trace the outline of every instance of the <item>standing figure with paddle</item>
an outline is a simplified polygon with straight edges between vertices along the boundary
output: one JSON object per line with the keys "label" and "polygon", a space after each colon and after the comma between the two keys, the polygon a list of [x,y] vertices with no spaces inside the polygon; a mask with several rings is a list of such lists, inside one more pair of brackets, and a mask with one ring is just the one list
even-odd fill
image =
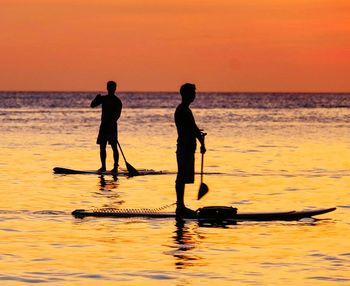
{"label": "standing figure with paddle", "polygon": [[[198,139],[201,144],[200,150],[202,154],[202,161],[203,159],[203,155],[206,151],[204,140],[205,133],[202,133],[196,124],[191,110],[189,107],[191,103],[195,100],[196,94],[196,87],[194,84],[186,83],[180,87],[180,94],[182,98],[182,101],[176,109],[174,117],[178,135],[177,144],[177,151],[176,151],[178,170],[176,181],[176,190],[177,202],[176,215],[180,217],[195,217],[195,211],[192,210],[186,207],[184,203],[184,198],[185,184],[194,184],[194,167],[195,163],[194,156],[196,148],[196,140]],[[201,183],[199,193],[199,198],[208,191],[207,186],[203,183]]]}
{"label": "standing figure with paddle", "polygon": [[114,174],[118,174],[118,163],[119,159],[118,146],[118,134],[117,121],[121,115],[122,105],[121,101],[115,94],[117,86],[116,82],[112,81],[107,81],[107,88],[108,94],[104,96],[99,94],[92,100],[91,105],[92,108],[102,105],[102,109],[101,122],[97,139],[97,142],[100,146],[100,151],[101,167],[98,171],[102,173],[106,171],[106,148],[108,142],[110,144],[113,151],[114,162],[114,166],[112,170]]}

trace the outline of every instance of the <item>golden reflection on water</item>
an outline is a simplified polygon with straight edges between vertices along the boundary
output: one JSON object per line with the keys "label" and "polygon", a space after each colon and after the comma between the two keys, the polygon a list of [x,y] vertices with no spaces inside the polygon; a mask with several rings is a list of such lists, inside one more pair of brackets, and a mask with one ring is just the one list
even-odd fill
{"label": "golden reflection on water", "polygon": [[[217,282],[224,285],[345,285],[350,283],[349,270],[350,257],[348,244],[349,230],[350,142],[348,134],[331,125],[326,129],[321,125],[312,128],[312,136],[304,131],[308,126],[291,126],[282,132],[283,125],[268,132],[238,126],[224,136],[215,132],[215,126],[209,126],[207,140],[208,151],[205,157],[205,171],[218,174],[206,174],[204,180],[211,190],[200,202],[196,200],[199,183],[199,176],[194,184],[186,186],[186,203],[194,209],[206,205],[234,205],[241,211],[270,211],[339,206],[337,211],[323,216],[330,220],[295,222],[248,222],[235,225],[208,227],[192,221],[177,221],[173,219],[121,219],[97,218],[75,219],[69,213],[76,208],[118,207],[123,208],[156,208],[175,202],[174,174],[133,178],[85,175],[52,175],[52,167],[59,166],[80,169],[95,169],[99,167],[98,146],[94,144],[96,130],[80,130],[65,135],[24,130],[14,133],[3,128],[0,149],[0,251],[0,285],[9,285],[14,281],[24,285],[35,282],[49,282],[61,285],[153,285],[158,282],[164,285],[211,285]],[[134,167],[176,171],[175,144],[176,135],[172,129],[161,136],[151,136],[137,127],[135,132],[121,132],[121,140],[128,160]],[[108,165],[112,166],[111,151],[108,149]],[[143,140],[134,140],[137,134]],[[201,163],[197,155],[197,166]]]}

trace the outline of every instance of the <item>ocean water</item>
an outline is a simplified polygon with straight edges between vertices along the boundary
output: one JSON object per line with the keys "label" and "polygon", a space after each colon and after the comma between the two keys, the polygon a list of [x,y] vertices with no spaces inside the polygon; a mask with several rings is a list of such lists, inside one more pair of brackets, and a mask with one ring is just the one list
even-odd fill
{"label": "ocean water", "polygon": [[[96,93],[86,92],[0,92],[0,285],[155,285],[211,285],[216,282],[222,285],[350,285],[350,195],[350,94],[254,93],[199,93],[192,108],[198,125],[207,132],[206,145],[204,182],[209,186],[210,192],[200,201],[196,200],[199,183],[199,175],[193,185],[186,185],[186,204],[193,209],[208,205],[236,206],[240,212],[259,211],[277,211],[337,207],[335,212],[320,216],[321,220],[306,220],[294,222],[240,222],[235,225],[204,227],[193,221],[177,222],[173,219],[126,219],[96,218],[76,219],[70,214],[74,209],[110,207],[121,208],[158,208],[175,202],[174,174],[130,178],[88,175],[53,175],[52,168],[56,166],[87,170],[99,168],[99,149],[95,143],[99,125],[100,109],[89,109],[90,102]],[[127,159],[135,167],[176,172],[176,130],[173,120],[173,113],[180,99],[176,93],[120,93],[124,106],[119,125],[119,139]],[[108,148],[108,167],[112,168],[112,153]],[[196,153],[196,170],[200,167],[200,155]],[[125,167],[121,157],[120,166]]]}

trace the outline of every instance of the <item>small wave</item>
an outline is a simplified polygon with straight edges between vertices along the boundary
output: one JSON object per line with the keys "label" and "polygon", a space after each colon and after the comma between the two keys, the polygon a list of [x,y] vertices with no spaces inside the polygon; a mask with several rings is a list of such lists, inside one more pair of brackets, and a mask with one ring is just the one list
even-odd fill
{"label": "small wave", "polygon": [[1,275],[0,273],[0,281],[13,281],[25,283],[40,283],[55,282],[64,281],[64,279],[56,278],[52,277],[44,278],[38,278],[34,276],[24,275],[26,276],[19,276],[5,275]]}
{"label": "small wave", "polygon": [[1,214],[5,215],[9,214],[22,215],[24,214],[29,215],[66,215],[71,213],[69,212],[53,210],[41,210],[37,211],[25,210],[0,210],[0,216]]}
{"label": "small wave", "polygon": [[1,231],[10,232],[19,232],[19,230],[7,228],[0,228]]}
{"label": "small wave", "polygon": [[48,215],[65,215],[69,213],[63,211],[49,210],[42,210],[40,211],[36,211],[32,212],[33,214]]}
{"label": "small wave", "polygon": [[336,207],[338,208],[350,208],[350,205],[340,205],[338,206]]}
{"label": "small wave", "polygon": [[241,201],[236,201],[229,203],[234,206],[235,205],[247,205],[253,203],[249,200],[239,200]]}
{"label": "small wave", "polygon": [[350,280],[349,278],[341,277],[336,277],[320,276],[313,276],[311,277],[307,277],[307,279],[323,281],[334,282],[349,282]]}

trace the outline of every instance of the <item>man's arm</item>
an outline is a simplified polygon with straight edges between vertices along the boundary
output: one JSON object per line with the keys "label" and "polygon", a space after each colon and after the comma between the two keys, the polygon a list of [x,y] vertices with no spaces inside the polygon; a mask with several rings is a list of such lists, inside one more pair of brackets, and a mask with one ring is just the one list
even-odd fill
{"label": "man's arm", "polygon": [[122,109],[122,102],[119,100],[116,110],[116,116],[115,114],[116,118],[116,122],[120,117]]}
{"label": "man's arm", "polygon": [[193,120],[195,131],[196,137],[199,141],[201,145],[200,150],[200,151],[203,155],[206,151],[205,145],[204,138],[206,134],[206,133],[203,132],[199,129],[194,120],[194,117]]}
{"label": "man's arm", "polygon": [[101,104],[102,102],[101,98],[102,98],[101,94],[97,94],[95,98],[96,99],[93,99],[90,105],[91,108],[93,108]]}
{"label": "man's arm", "polygon": [[200,151],[202,154],[206,153],[206,150],[204,138],[206,134],[206,133],[203,132],[198,129],[200,133],[200,134],[197,138],[199,141],[201,145],[200,147]]}

